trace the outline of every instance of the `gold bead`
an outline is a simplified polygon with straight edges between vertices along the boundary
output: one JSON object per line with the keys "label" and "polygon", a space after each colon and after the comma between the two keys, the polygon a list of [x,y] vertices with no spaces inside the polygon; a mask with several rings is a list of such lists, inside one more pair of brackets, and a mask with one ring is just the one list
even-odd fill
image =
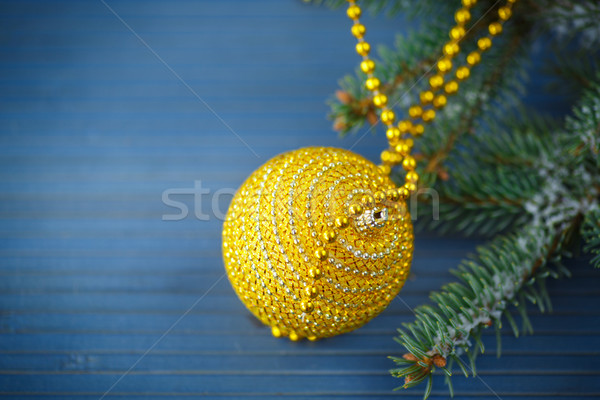
{"label": "gold bead", "polygon": [[415,183],[417,183],[419,178],[419,177],[416,171],[411,171],[407,173],[405,179],[408,181]]}
{"label": "gold bead", "polygon": [[363,56],[367,56],[369,54],[370,50],[370,46],[368,42],[364,42],[364,41],[356,44],[356,51],[359,55]]}
{"label": "gold bead", "polygon": [[296,332],[292,331],[291,331],[289,335],[289,339],[293,341],[298,341],[300,338],[298,334]]}
{"label": "gold bead", "polygon": [[456,11],[455,16],[455,20],[459,25],[463,25],[467,23],[470,19],[471,15],[468,9],[467,8],[463,8]]}
{"label": "gold bead", "polygon": [[327,258],[328,254],[327,250],[324,248],[321,247],[316,249],[315,252],[315,256],[316,256],[318,260],[323,261]]}
{"label": "gold bead", "polygon": [[348,210],[350,214],[351,215],[355,216],[361,214],[363,210],[362,206],[359,204],[351,204]]}
{"label": "gold bead", "polygon": [[405,139],[404,143],[411,148],[414,146],[414,142],[412,138],[408,138],[406,139]]}
{"label": "gold bead", "polygon": [[431,91],[424,91],[420,93],[420,99],[422,104],[425,105],[431,103],[434,97],[434,93]]}
{"label": "gold bead", "polygon": [[391,169],[390,165],[384,164],[382,165],[378,165],[378,168],[382,174],[387,175],[388,175],[391,173]]}
{"label": "gold bead", "polygon": [[410,107],[408,112],[410,117],[414,119],[421,117],[423,110],[421,106],[416,105]]}
{"label": "gold bead", "polygon": [[371,77],[366,80],[365,85],[368,90],[373,91],[378,89],[380,85],[380,81],[378,78],[374,77]]}
{"label": "gold bead", "polygon": [[344,228],[348,226],[349,222],[348,218],[344,216],[340,217],[337,217],[334,222],[336,227],[340,228]]}
{"label": "gold bead", "polygon": [[317,297],[318,293],[318,291],[317,287],[311,286],[307,286],[305,289],[305,293],[308,297],[312,299]]}
{"label": "gold bead", "polygon": [[386,196],[385,192],[381,191],[378,191],[374,193],[373,197],[375,201],[375,202],[379,204],[384,202],[386,198]]}
{"label": "gold bead", "polygon": [[406,156],[402,162],[402,165],[405,170],[408,171],[414,170],[416,166],[416,162],[414,158],[411,156]]}
{"label": "gold bead", "polygon": [[373,97],[373,104],[377,107],[384,107],[387,105],[388,99],[386,95],[380,93]]}
{"label": "gold bead", "polygon": [[386,149],[381,152],[380,157],[382,161],[382,162],[386,163],[386,164],[391,162],[392,155],[390,151]]}
{"label": "gold bead", "polygon": [[409,197],[410,193],[408,189],[407,188],[403,186],[404,187],[401,187],[397,190],[399,197],[401,200],[405,200]]}
{"label": "gold bead", "polygon": [[450,81],[445,85],[444,89],[447,94],[455,94],[458,90],[459,86],[457,82],[455,81]]}
{"label": "gold bead", "polygon": [[458,53],[460,49],[458,44],[456,42],[453,41],[446,43],[443,48],[443,50],[444,54],[450,57],[454,56]]}
{"label": "gold bead", "polygon": [[461,81],[467,79],[470,75],[470,69],[466,66],[460,66],[456,71],[456,78]]}
{"label": "gold bead", "polygon": [[501,19],[506,21],[507,20],[511,17],[512,13],[510,7],[509,7],[503,6],[505,7],[500,7],[498,10],[498,15],[500,18]]}
{"label": "gold bead", "polygon": [[369,59],[365,59],[367,60],[363,60],[360,65],[361,70],[366,74],[372,73],[375,69],[375,62]]}
{"label": "gold bead", "polygon": [[327,243],[331,243],[335,241],[337,235],[335,231],[331,230],[329,231],[327,231],[323,232],[322,236],[325,242]]}
{"label": "gold bead", "polygon": [[366,32],[366,29],[364,25],[359,23],[352,25],[351,31],[353,35],[354,36],[358,39],[362,38]]}
{"label": "gold bead", "polygon": [[280,329],[279,328],[274,326],[273,328],[272,326],[271,332],[274,337],[277,338],[281,337],[282,334]]}
{"label": "gold bead", "polygon": [[360,201],[363,207],[367,208],[371,208],[373,205],[375,200],[374,200],[373,196],[366,194],[360,198]]}
{"label": "gold bead", "polygon": [[478,64],[481,60],[481,56],[479,52],[475,51],[472,51],[467,57],[467,63],[472,66]]}
{"label": "gold bead", "polygon": [[415,183],[411,182],[406,182],[404,185],[405,188],[411,193],[415,192],[417,188],[417,185]]}
{"label": "gold bead", "polygon": [[448,71],[452,68],[452,63],[450,59],[448,58],[443,58],[439,60],[437,64],[437,68],[440,72],[444,73]]}
{"label": "gold bead", "polygon": [[421,124],[415,124],[411,129],[411,134],[414,136],[419,136],[423,134],[424,132],[424,126]]}
{"label": "gold bead", "polygon": [[472,7],[476,4],[477,0],[462,0],[462,3],[464,7],[468,7],[468,8]]}
{"label": "gold bead", "polygon": [[494,22],[490,24],[488,28],[490,34],[493,36],[499,35],[502,31],[503,30],[502,26],[503,25],[498,22]]}
{"label": "gold bead", "polygon": [[405,143],[404,142],[396,145],[394,150],[399,154],[404,156],[408,155],[410,151],[410,147]]}
{"label": "gold bead", "polygon": [[388,128],[386,132],[386,136],[389,142],[392,143],[397,141],[400,137],[400,130],[397,128],[392,126]]}
{"label": "gold bead", "polygon": [[444,79],[442,75],[437,74],[430,77],[429,82],[432,89],[436,89],[440,88],[443,84],[444,83]]}
{"label": "gold bead", "polygon": [[315,336],[310,335],[312,336],[307,336],[307,339],[310,341],[315,341],[319,339]]}
{"label": "gold bead", "polygon": [[405,133],[409,132],[412,126],[412,122],[409,120],[403,120],[398,123],[398,128],[400,132],[401,133]]}
{"label": "gold bead", "polygon": [[424,122],[428,122],[432,121],[435,117],[435,111],[432,109],[428,109],[423,112],[422,118]]}
{"label": "gold bead", "polygon": [[457,41],[463,38],[466,33],[464,27],[460,26],[454,26],[450,31],[450,38]]}
{"label": "gold bead", "polygon": [[402,156],[396,152],[392,150],[391,155],[390,164],[393,165],[395,165],[401,162],[402,160]]}
{"label": "gold bead", "polygon": [[302,302],[301,305],[301,310],[306,313],[310,313],[314,310],[314,306],[312,302]]}
{"label": "gold bead", "polygon": [[447,99],[445,95],[441,94],[434,98],[433,103],[434,107],[438,108],[439,109],[445,107],[445,106],[447,103]]}
{"label": "gold bead", "polygon": [[398,201],[399,197],[399,195],[397,189],[390,189],[386,191],[386,195],[387,199],[393,202],[394,202]]}
{"label": "gold bead", "polygon": [[321,278],[322,277],[322,273],[321,269],[317,268],[313,268],[309,269],[309,276],[314,279],[317,280]]}
{"label": "gold bead", "polygon": [[395,114],[392,110],[388,109],[386,109],[382,111],[381,115],[381,119],[384,124],[389,125],[393,123],[395,119]]}
{"label": "gold bead", "polygon": [[483,37],[479,39],[477,43],[479,49],[483,51],[487,50],[492,46],[492,42],[490,38],[488,37]]}
{"label": "gold bead", "polygon": [[352,19],[356,19],[360,17],[361,15],[361,11],[360,7],[355,4],[353,4],[349,6],[347,10],[347,16]]}
{"label": "gold bead", "polygon": [[392,151],[391,153],[392,157],[391,158],[390,165],[395,165],[401,162],[402,161],[402,157],[401,155],[397,153]]}

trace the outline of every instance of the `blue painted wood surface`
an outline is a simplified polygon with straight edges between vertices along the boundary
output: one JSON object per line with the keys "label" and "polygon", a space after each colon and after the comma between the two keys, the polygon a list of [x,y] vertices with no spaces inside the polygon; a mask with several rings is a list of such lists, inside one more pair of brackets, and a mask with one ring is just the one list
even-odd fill
{"label": "blue painted wood surface", "polygon": [[[197,180],[212,193],[202,197],[201,212],[224,212],[230,197],[223,196],[212,202],[218,189],[235,189],[251,171],[277,153],[308,145],[353,146],[356,136],[340,140],[330,129],[325,101],[337,87],[337,80],[357,64],[345,14],[291,0],[183,1],[63,1],[25,1],[1,2],[0,20],[0,396],[8,398],[65,399],[98,399],[112,386],[107,398],[234,398],[355,399],[420,398],[422,389],[392,392],[401,383],[386,372],[394,365],[385,357],[403,352],[392,339],[396,327],[413,319],[410,309],[427,301],[428,292],[453,279],[447,271],[482,241],[418,236],[412,277],[399,297],[381,316],[354,333],[313,343],[277,340],[248,314],[224,278],[220,250],[220,218],[200,221],[191,215],[181,221],[164,221],[162,216],[177,211],[161,202],[165,189],[192,188]],[[600,332],[598,274],[581,259],[569,263],[574,278],[549,284],[556,311],[550,316],[531,311],[536,335],[515,339],[506,329],[501,360],[494,357],[495,338],[491,332],[483,337],[489,351],[479,359],[480,378],[455,378],[456,397],[473,399],[588,398],[600,396]],[[369,35],[373,42],[391,44],[399,22],[381,19],[371,24]],[[385,142],[381,134],[361,140],[354,150],[374,160]],[[561,102],[549,97],[531,96],[538,106],[561,112]],[[439,379],[432,398],[447,398],[447,391]],[[239,135],[239,139],[203,105],[203,100]],[[193,211],[192,195],[174,195]]]}

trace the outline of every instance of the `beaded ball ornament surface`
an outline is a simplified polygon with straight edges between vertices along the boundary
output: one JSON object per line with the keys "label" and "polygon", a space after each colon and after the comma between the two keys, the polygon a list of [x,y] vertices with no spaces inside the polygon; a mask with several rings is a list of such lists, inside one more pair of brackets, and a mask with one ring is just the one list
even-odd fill
{"label": "beaded ball ornament surface", "polygon": [[293,340],[304,338],[313,340],[348,332],[362,326],[382,311],[402,288],[410,268],[413,245],[413,231],[405,200],[400,198],[394,184],[380,168],[357,154],[337,148],[309,147],[285,153],[275,157],[254,172],[236,193],[229,208],[223,230],[223,256],[228,277],[239,298],[258,319],[272,327],[273,336],[286,336]]}

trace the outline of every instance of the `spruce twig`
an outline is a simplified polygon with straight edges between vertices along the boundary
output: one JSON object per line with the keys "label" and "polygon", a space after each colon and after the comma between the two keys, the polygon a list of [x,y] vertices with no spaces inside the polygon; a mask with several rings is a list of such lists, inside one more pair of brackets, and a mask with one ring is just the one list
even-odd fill
{"label": "spruce twig", "polygon": [[597,268],[600,268],[600,207],[593,208],[586,214],[582,232],[585,243],[583,250],[592,255],[591,263]]}

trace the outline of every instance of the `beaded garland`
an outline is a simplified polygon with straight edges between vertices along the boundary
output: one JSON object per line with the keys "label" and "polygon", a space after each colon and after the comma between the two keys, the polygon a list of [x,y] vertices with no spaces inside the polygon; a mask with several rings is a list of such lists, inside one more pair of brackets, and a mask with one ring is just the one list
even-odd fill
{"label": "beaded garland", "polygon": [[[388,99],[380,90],[380,80],[374,76],[375,62],[369,58],[370,46],[364,39],[366,28],[358,21],[362,11],[353,0],[349,0],[348,17],[354,21],[351,31],[358,40],[355,51],[362,56],[361,69],[366,75],[365,87],[373,93],[372,103],[381,110],[380,119],[386,125],[389,148],[382,152],[379,166],[349,151],[335,148],[309,147],[285,153],[273,158],[250,175],[235,194],[224,222],[222,247],[225,267],[230,281],[238,297],[257,318],[270,327],[275,337],[283,336],[295,341],[304,338],[314,340],[351,331],[363,325],[384,310],[403,286],[410,268],[413,246],[412,225],[406,204],[409,195],[417,190],[416,160],[410,155],[413,144],[412,136],[420,136],[425,130],[424,125],[435,118],[435,110],[443,108],[447,102],[447,96],[457,93],[459,82],[469,78],[471,68],[480,62],[482,53],[492,46],[492,37],[502,33],[502,23],[510,18],[513,0],[498,9],[498,20],[488,26],[489,35],[477,40],[478,49],[466,55],[466,64],[455,69],[455,78],[446,82],[445,75],[453,70],[453,59],[459,52],[459,44],[466,33],[465,26],[470,19],[470,10],[477,0],[462,0],[462,7],[455,14],[456,25],[450,31],[450,41],[443,46],[444,56],[436,64],[437,71],[429,79],[429,88],[420,93],[420,104],[409,107],[408,118],[394,126],[395,114],[387,105]],[[397,189],[389,177],[392,168],[399,163],[406,170],[405,183]]]}
{"label": "beaded garland", "polygon": [[[445,107],[449,96],[456,94],[459,88],[459,82],[468,79],[471,69],[481,62],[481,54],[491,48],[493,38],[502,33],[503,23],[512,17],[512,7],[518,0],[507,0],[505,5],[498,8],[497,13],[498,19],[488,25],[488,34],[477,40],[477,48],[466,56],[465,63],[454,70],[453,59],[459,53],[461,42],[467,33],[466,26],[471,18],[470,10],[478,0],[462,0],[462,7],[455,12],[455,25],[449,32],[450,40],[443,45],[443,55],[435,65],[436,73],[428,78],[428,89],[419,94],[420,104],[414,104],[408,108],[408,118],[400,121],[394,126],[396,115],[388,105],[388,97],[380,91],[381,82],[374,74],[376,64],[369,57],[371,46],[364,38],[367,29],[359,20],[363,10],[352,0],[348,0],[347,15],[354,23],[350,31],[357,40],[356,51],[363,58],[359,68],[366,74],[365,87],[373,94],[372,103],[381,110],[380,119],[387,129],[386,134],[390,147],[381,153],[382,169],[387,175],[395,165],[401,164],[406,171],[404,186],[412,193],[416,190],[418,175],[415,171],[417,161],[410,155],[413,145],[413,139],[409,136],[420,137],[425,131],[424,124],[432,122],[436,116],[436,111]],[[448,81],[446,76],[454,71],[455,76]]]}

